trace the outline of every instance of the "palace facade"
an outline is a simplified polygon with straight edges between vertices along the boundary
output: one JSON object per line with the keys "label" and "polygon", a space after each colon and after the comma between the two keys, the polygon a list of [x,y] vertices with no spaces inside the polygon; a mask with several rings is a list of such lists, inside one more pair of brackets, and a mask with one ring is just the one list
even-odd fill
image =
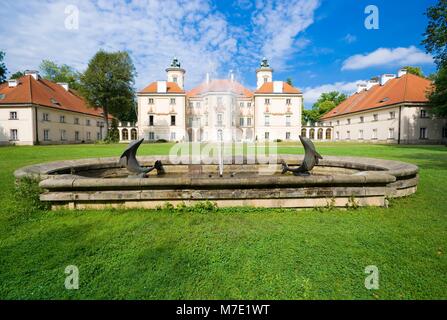
{"label": "palace facade", "polygon": [[184,88],[186,71],[182,68],[178,60],[174,59],[170,66],[166,69],[167,79],[153,82],[137,94],[138,100],[138,135],[149,141],[165,140],[170,141],[254,141],[297,140],[301,129],[301,113],[303,105],[303,96],[300,90],[282,81],[273,81],[273,70],[266,59],[262,60],[260,67],[256,70],[257,86],[254,91],[249,90],[236,80],[231,72],[229,79],[212,79],[207,75],[205,81],[198,86],[188,91]]}

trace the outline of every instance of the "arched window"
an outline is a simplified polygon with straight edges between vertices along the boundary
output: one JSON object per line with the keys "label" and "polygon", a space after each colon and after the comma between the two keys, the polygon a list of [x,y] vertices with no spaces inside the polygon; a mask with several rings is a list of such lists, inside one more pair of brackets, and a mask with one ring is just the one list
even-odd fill
{"label": "arched window", "polygon": [[321,127],[319,130],[318,128],[317,138],[318,140],[322,140],[323,138],[323,130]]}
{"label": "arched window", "polygon": [[330,140],[332,139],[331,134],[331,129],[326,129],[326,131],[325,136],[326,140]]}
{"label": "arched window", "polygon": [[304,137],[308,136],[307,135],[307,129],[306,128],[302,128],[301,132],[301,136]]}
{"label": "arched window", "polygon": [[310,129],[309,139],[310,138],[311,139],[315,139],[315,130],[314,129]]}
{"label": "arched window", "polygon": [[137,140],[137,130],[135,129],[131,129],[131,140]]}
{"label": "arched window", "polygon": [[123,129],[122,132],[122,140],[126,141],[129,140],[128,130],[127,129]]}

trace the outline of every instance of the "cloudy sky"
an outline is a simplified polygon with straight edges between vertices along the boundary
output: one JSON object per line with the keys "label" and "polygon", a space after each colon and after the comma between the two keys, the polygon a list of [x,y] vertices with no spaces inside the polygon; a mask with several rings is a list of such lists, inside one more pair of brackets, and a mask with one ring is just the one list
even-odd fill
{"label": "cloudy sky", "polygon": [[[232,69],[240,82],[250,88],[255,86],[255,70],[263,56],[267,57],[275,71],[274,80],[293,79],[294,85],[304,91],[305,103],[309,108],[322,92],[337,90],[352,94],[357,83],[383,73],[393,73],[403,65],[419,65],[427,75],[435,70],[432,57],[426,54],[420,43],[427,23],[424,13],[427,7],[434,4],[436,0],[372,0],[288,0],[284,1],[226,0],[214,1],[198,0],[3,0],[0,6],[0,50],[5,51],[8,70],[12,73],[18,70],[36,69],[43,58],[68,64],[82,71],[97,50],[125,50],[130,53],[138,73],[135,86],[139,90],[151,81],[165,79],[165,69],[175,55],[186,70],[186,88],[190,89],[204,80],[207,71],[214,77],[226,78]],[[365,24],[365,8],[372,3],[379,9],[378,29],[366,29]]]}

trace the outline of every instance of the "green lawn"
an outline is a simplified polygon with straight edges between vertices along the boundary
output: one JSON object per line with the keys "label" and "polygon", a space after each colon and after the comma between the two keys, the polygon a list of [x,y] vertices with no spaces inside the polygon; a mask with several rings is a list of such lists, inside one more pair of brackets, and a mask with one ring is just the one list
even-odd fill
{"label": "green lawn", "polygon": [[[25,165],[61,159],[119,155],[124,145],[99,145],[12,147],[0,148],[0,299],[7,299],[302,299],[447,299],[447,148],[443,146],[397,146],[358,144],[320,144],[316,146],[322,155],[343,155],[366,156],[405,161],[419,165],[421,178],[418,192],[410,197],[391,201],[391,208],[363,208],[356,210],[336,210],[234,209],[223,209],[207,212],[188,212],[165,210],[22,212],[13,196],[14,188],[13,170]],[[367,290],[364,286],[364,268],[374,264],[380,269],[380,290]],[[80,290],[66,290],[64,269],[68,265],[77,265],[80,272]],[[171,144],[141,145],[139,154],[167,154]],[[283,153],[301,153],[302,149],[290,144],[282,144],[279,151]]]}

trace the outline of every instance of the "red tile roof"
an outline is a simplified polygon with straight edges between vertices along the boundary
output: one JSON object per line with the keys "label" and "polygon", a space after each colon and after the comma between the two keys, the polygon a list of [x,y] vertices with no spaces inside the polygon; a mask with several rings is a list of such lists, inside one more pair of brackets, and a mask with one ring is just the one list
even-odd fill
{"label": "red tile roof", "polygon": [[[274,93],[273,90],[274,89],[273,82],[265,82],[257,91],[256,89],[255,93],[263,94],[267,94]],[[300,90],[290,85],[287,82],[283,82],[283,84],[282,93],[289,94],[300,94],[301,92]]]}
{"label": "red tile roof", "polygon": [[323,120],[346,114],[392,105],[408,102],[417,103],[425,103],[428,101],[427,94],[433,87],[432,81],[412,74],[406,74],[399,78],[391,79],[382,86],[379,84],[374,86],[369,90],[354,94],[327,113],[320,118]]}
{"label": "red tile roof", "polygon": [[37,80],[30,75],[26,75],[18,79],[18,85],[15,87],[9,87],[8,82],[0,84],[0,94],[4,95],[3,99],[0,99],[0,108],[10,104],[34,104],[62,110],[75,112],[102,117],[102,109],[98,109],[90,108],[85,100],[75,91],[71,89],[67,92],[62,86],[48,80],[40,78]]}
{"label": "red tile roof", "polygon": [[[177,83],[173,82],[166,82],[167,84],[167,93],[173,93],[178,94],[185,93],[185,91],[180,88]],[[150,84],[138,93],[157,93],[157,82],[155,81]]]}
{"label": "red tile roof", "polygon": [[237,81],[232,81],[228,79],[214,79],[207,83],[203,83],[190,91],[186,94],[189,98],[197,96],[206,92],[231,92],[237,95],[244,97],[251,98],[254,94]]}

